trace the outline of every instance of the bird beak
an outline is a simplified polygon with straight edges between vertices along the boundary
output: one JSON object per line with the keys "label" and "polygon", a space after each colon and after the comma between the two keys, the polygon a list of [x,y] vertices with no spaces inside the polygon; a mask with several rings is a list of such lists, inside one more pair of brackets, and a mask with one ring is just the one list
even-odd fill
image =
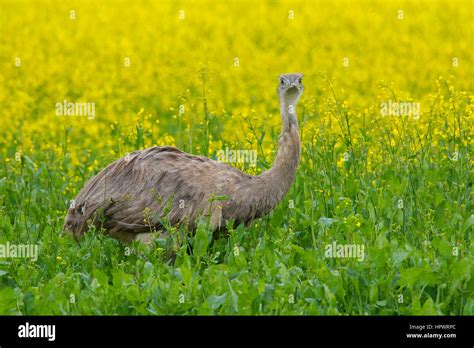
{"label": "bird beak", "polygon": [[289,87],[288,86],[288,90],[290,90],[295,89],[293,90],[298,90],[299,87],[297,83],[291,83]]}
{"label": "bird beak", "polygon": [[290,88],[297,88],[298,90],[299,86],[299,83],[297,82],[293,82],[290,84]]}

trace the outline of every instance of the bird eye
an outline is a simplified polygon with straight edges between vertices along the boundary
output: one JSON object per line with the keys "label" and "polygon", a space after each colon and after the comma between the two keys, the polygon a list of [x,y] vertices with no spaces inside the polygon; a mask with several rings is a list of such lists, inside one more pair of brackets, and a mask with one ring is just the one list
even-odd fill
{"label": "bird eye", "polygon": [[283,77],[281,77],[280,80],[280,84],[283,85],[285,84],[285,81]]}
{"label": "bird eye", "polygon": [[302,77],[299,77],[298,82],[300,84],[302,84]]}

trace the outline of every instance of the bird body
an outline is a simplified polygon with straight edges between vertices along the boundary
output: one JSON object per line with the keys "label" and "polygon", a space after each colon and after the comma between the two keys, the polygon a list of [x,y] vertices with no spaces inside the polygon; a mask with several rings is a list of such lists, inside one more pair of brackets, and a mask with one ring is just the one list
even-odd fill
{"label": "bird body", "polygon": [[267,214],[276,207],[283,198],[294,180],[300,155],[300,145],[295,110],[296,103],[302,92],[301,74],[282,75],[279,90],[283,127],[279,142],[279,150],[273,167],[257,176],[252,176],[226,164],[201,156],[190,155],[176,148],[167,146],[162,147],[158,146],[136,151],[110,164],[87,182],[73,202],[65,219],[65,230],[72,232],[75,237],[79,237],[86,231],[88,223],[103,227],[109,236],[122,240],[129,241],[151,235],[152,231],[163,231],[163,218],[171,225],[185,224],[190,230],[194,230],[200,216],[208,216],[213,230],[222,230],[228,220],[234,220],[236,224],[248,223]]}

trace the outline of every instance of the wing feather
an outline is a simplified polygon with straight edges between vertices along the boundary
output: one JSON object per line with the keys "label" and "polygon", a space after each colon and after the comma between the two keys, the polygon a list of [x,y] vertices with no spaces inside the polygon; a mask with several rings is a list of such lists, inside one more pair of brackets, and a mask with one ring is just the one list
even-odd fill
{"label": "wing feather", "polygon": [[[146,232],[153,228],[158,229],[162,227],[162,219],[167,217],[171,224],[185,223],[193,228],[199,214],[211,215],[213,224],[219,227],[222,221],[222,208],[229,202],[217,201],[212,203],[212,211],[209,199],[212,194],[229,196],[231,201],[238,190],[246,187],[251,180],[255,178],[228,165],[204,157],[187,154],[174,147],[157,147],[137,151],[112,163],[87,182],[76,198],[76,205],[84,209],[82,229],[86,229],[84,221],[89,220],[96,224],[102,223],[111,234],[136,233]],[[228,206],[224,211],[230,211]]]}

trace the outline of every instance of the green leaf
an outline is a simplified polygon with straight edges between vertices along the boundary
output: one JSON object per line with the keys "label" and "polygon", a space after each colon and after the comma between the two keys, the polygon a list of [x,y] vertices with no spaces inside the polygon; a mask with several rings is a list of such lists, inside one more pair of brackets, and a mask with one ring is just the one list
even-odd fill
{"label": "green leaf", "polygon": [[467,218],[462,227],[462,231],[463,233],[473,226],[474,224],[474,213]]}
{"label": "green leaf", "polygon": [[218,309],[218,308],[224,304],[227,297],[227,293],[223,293],[225,294],[219,296],[215,295],[212,295],[207,298],[207,302],[210,307],[214,310]]}
{"label": "green leaf", "polygon": [[468,298],[463,310],[463,315],[471,316],[474,315],[474,298]]}
{"label": "green leaf", "polygon": [[153,274],[154,268],[153,264],[151,262],[147,261],[144,266],[143,269],[143,276],[146,278],[148,278]]}
{"label": "green leaf", "polygon": [[338,220],[332,219],[334,218],[320,217],[318,221],[318,223],[322,226],[326,228],[329,228],[333,223],[337,221]]}
{"label": "green leaf", "polygon": [[433,244],[439,252],[444,258],[452,258],[453,256],[453,249],[451,245],[444,239],[437,238],[433,240]]}
{"label": "green leaf", "polygon": [[445,217],[445,213],[444,212],[446,203],[443,199],[437,206],[435,210],[434,217],[434,222],[437,227],[441,227],[443,223],[443,221]]}
{"label": "green leaf", "polygon": [[403,249],[397,249],[392,255],[392,259],[393,267],[396,267],[408,257],[409,253],[409,252]]}
{"label": "green leaf", "polygon": [[194,255],[198,258],[199,258],[205,255],[210,241],[209,235],[210,233],[203,224],[199,224],[198,227],[197,231],[194,237],[193,250]]}
{"label": "green leaf", "polygon": [[433,301],[431,298],[428,298],[425,302],[421,310],[420,314],[423,315],[438,315],[440,314]]}
{"label": "green leaf", "polygon": [[30,314],[32,311],[35,300],[34,294],[31,292],[29,291],[25,293],[23,299],[25,314]]}

